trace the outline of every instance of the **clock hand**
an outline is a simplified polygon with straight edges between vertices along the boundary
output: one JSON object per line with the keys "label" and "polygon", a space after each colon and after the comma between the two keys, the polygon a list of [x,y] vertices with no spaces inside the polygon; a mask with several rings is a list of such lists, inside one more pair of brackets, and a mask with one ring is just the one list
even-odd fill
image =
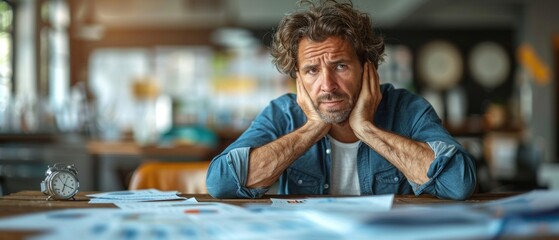
{"label": "clock hand", "polygon": [[62,191],[63,193],[65,189],[67,185],[66,184],[67,180],[68,182],[68,178],[65,178],[63,182],[63,187]]}
{"label": "clock hand", "polygon": [[69,186],[65,184],[64,183],[64,187],[68,187],[69,188],[74,189],[74,187]]}

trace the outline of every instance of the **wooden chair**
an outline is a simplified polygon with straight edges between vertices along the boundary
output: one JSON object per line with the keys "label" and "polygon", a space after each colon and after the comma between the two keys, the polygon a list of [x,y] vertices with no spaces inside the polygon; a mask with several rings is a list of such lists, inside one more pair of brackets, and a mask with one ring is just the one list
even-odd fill
{"label": "wooden chair", "polygon": [[207,193],[206,184],[206,174],[210,161],[184,162],[170,162],[148,161],[141,164],[134,172],[131,178],[129,186],[129,190],[147,189],[152,188],[164,191],[176,190],[182,193],[196,194],[201,193]]}

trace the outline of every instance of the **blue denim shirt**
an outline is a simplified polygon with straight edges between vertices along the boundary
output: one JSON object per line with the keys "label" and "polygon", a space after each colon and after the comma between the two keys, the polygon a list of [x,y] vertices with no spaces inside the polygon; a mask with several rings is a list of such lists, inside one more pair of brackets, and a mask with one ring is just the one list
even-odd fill
{"label": "blue denim shirt", "polygon": [[[358,148],[357,167],[359,182],[362,195],[383,194],[414,194],[419,195],[425,193],[441,198],[462,200],[470,196],[474,190],[476,179],[474,162],[470,156],[463,148],[443,127],[439,118],[429,103],[422,98],[406,90],[396,89],[390,84],[382,84],[381,89],[383,96],[374,118],[375,126],[414,140],[428,143],[435,153],[435,158],[427,172],[429,179],[426,183],[419,185],[407,180],[403,174],[387,160],[362,142]],[[217,198],[259,198],[270,188],[246,188],[250,149],[264,145],[295,130],[306,123],[306,116],[297,103],[295,94],[286,94],[272,101],[255,119],[250,126],[238,139],[211,161],[206,180],[208,193]],[[279,178],[279,194],[303,194],[314,195],[329,194],[331,167],[331,146],[327,137],[323,137],[287,168]]]}

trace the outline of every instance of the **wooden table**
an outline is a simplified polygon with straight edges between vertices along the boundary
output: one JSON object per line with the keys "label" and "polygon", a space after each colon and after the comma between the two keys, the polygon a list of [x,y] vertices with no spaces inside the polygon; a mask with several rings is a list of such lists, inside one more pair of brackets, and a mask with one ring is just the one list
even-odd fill
{"label": "wooden table", "polygon": [[[52,210],[57,210],[71,208],[89,208],[100,207],[98,208],[117,207],[112,204],[88,204],[89,198],[85,196],[97,192],[82,192],[78,193],[75,200],[64,201],[60,200],[46,201],[46,197],[38,191],[24,191],[0,197],[0,217],[3,217],[20,214]],[[242,205],[252,203],[271,204],[270,198],[305,198],[314,196],[302,195],[265,195],[265,197],[258,199],[217,199],[212,197],[207,194],[179,194],[184,197],[194,197],[200,202],[222,202],[237,205]],[[413,204],[442,204],[455,203],[459,201],[456,201],[439,199],[428,195],[415,196],[413,195],[396,195],[394,199],[394,206]],[[490,201],[515,195],[515,193],[487,193],[485,194],[476,194],[464,202],[475,203]]]}
{"label": "wooden table", "polygon": [[[0,197],[0,218],[22,214],[73,208],[117,208],[112,204],[88,204],[89,198],[85,196],[96,192],[81,192],[76,196],[76,200],[64,201],[59,200],[47,201],[45,195],[37,191],[24,191]],[[267,195],[263,198],[257,199],[216,199],[206,194],[180,194],[187,198],[194,197],[200,202],[220,202],[238,205],[242,205],[252,203],[271,204],[270,198],[305,198],[314,196],[294,195]],[[458,201],[444,200],[426,195],[419,196],[407,195],[396,195],[394,199],[394,207],[412,204],[444,204],[455,203]],[[489,194],[476,194],[464,202],[475,203],[490,201],[515,195],[515,193],[493,193]],[[25,231],[0,231],[0,239],[21,239],[37,233]]]}
{"label": "wooden table", "polygon": [[[98,192],[81,192],[77,194],[76,199],[67,201],[57,200],[46,201],[46,197],[38,191],[23,191],[0,197],[0,217],[3,217],[20,214],[52,210],[57,210],[71,208],[92,208],[96,207],[103,208],[112,207],[117,208],[112,204],[88,204],[89,199],[86,195]],[[271,204],[270,198],[296,198],[319,197],[325,197],[323,196],[293,195],[265,195],[265,197],[258,199],[217,199],[212,197],[207,194],[179,194],[184,197],[194,197],[200,202],[220,202],[238,205],[242,205],[252,203]],[[456,203],[459,201],[446,200],[440,199],[427,195],[416,196],[412,195],[396,195],[394,199],[394,206],[413,204],[441,204]],[[490,193],[488,194],[476,194],[464,202],[475,203],[490,201],[515,195],[515,193]]]}

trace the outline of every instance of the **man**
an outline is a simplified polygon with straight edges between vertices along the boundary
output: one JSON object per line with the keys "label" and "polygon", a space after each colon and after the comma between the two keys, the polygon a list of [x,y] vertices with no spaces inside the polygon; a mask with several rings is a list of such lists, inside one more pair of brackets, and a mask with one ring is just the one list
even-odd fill
{"label": "man", "polygon": [[296,80],[297,94],[286,94],[274,100],[255,119],[247,130],[230,146],[212,160],[207,175],[207,190],[215,198],[259,198],[279,179],[279,194],[319,194],[342,195],[398,194],[428,194],[447,199],[465,199],[471,195],[475,187],[475,166],[471,158],[441,125],[440,120],[431,106],[423,99],[405,90],[395,89],[390,85],[380,85],[376,69],[383,56],[384,48],[383,40],[373,32],[370,17],[354,9],[351,3],[338,3],[334,1],[327,1],[318,6],[311,3],[308,10],[286,15],[279,25],[272,44],[272,55],[278,69]]}

